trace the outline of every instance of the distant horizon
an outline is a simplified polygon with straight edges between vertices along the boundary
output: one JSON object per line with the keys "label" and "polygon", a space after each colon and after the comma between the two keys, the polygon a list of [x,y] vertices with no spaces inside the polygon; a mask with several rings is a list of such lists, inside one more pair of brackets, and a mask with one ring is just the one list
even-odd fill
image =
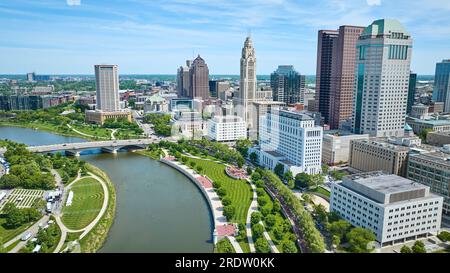
{"label": "distant horizon", "polygon": [[95,63],[115,63],[126,74],[142,74],[138,71],[146,71],[150,74],[170,75],[175,73],[178,67],[199,54],[205,59],[211,73],[217,75],[236,75],[239,71],[241,52],[246,36],[251,34],[256,52],[257,68],[261,75],[268,75],[280,65],[285,64],[293,65],[298,72],[304,75],[316,74],[317,44],[317,32],[323,29],[337,29],[342,25],[368,26],[374,21],[381,18],[397,19],[413,37],[413,48],[411,70],[421,75],[434,75],[436,63],[449,58],[450,32],[450,1],[436,0],[398,0],[394,1],[380,0],[244,0],[236,1],[214,0],[168,0],[78,1],[75,5],[63,0],[32,1],[28,0],[2,1],[0,5],[0,24],[5,27],[1,28],[0,35],[4,38],[0,43],[1,74],[20,74],[24,71],[40,71],[47,75],[68,74],[91,74]]}

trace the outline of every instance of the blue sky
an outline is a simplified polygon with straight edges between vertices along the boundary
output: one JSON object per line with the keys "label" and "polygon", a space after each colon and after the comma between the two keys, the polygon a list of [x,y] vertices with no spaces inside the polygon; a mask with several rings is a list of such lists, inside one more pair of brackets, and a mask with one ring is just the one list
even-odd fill
{"label": "blue sky", "polygon": [[434,74],[435,63],[445,58],[450,58],[450,0],[240,0],[27,0],[0,0],[0,74],[34,71],[40,74],[93,74],[93,64],[102,63],[118,64],[122,74],[174,74],[177,67],[194,54],[200,54],[207,61],[211,74],[238,74],[240,53],[246,35],[251,30],[256,50],[258,74],[269,74],[280,64],[292,64],[300,72],[308,75],[315,74],[316,61],[317,31],[321,29],[337,29],[339,25],[348,24],[367,26],[377,18],[397,18],[413,36],[414,42],[412,70],[420,74]]}

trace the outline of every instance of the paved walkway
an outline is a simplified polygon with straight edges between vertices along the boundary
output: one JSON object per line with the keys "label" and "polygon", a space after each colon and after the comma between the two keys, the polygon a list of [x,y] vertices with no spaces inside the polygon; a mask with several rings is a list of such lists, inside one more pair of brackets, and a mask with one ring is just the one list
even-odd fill
{"label": "paved walkway", "polygon": [[111,140],[116,140],[115,133],[119,130],[117,129],[110,129],[111,131]]}
{"label": "paved walkway", "polygon": [[243,253],[243,251],[241,247],[234,236],[224,236],[229,239],[230,243],[232,244],[234,248],[236,253]]}
{"label": "paved walkway", "polygon": [[264,232],[263,234],[266,240],[268,241],[269,245],[270,248],[272,253],[280,253],[280,252],[277,248],[267,231],[266,231],[264,223],[261,220],[260,224],[264,227]]}
{"label": "paved walkway", "polygon": [[[25,232],[30,232],[32,235],[29,240],[35,236],[38,233],[40,224],[45,225],[46,225],[49,219],[49,215],[45,215],[38,221],[33,225],[25,231],[11,240],[7,242],[4,246],[6,248],[21,238]],[[26,241],[21,241],[11,250],[7,253],[16,253],[27,244],[28,240]]]}
{"label": "paved walkway", "polygon": [[256,252],[252,235],[251,226],[251,217],[252,213],[258,211],[257,195],[256,190],[256,186],[252,183],[251,183],[250,179],[247,179],[247,180],[251,186],[253,193],[252,201],[247,214],[246,223],[246,230],[247,238],[249,245],[251,254]]}

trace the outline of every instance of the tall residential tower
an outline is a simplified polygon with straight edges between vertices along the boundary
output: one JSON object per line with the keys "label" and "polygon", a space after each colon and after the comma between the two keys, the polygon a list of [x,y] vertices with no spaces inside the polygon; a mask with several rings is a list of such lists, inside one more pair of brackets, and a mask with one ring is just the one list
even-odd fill
{"label": "tall residential tower", "polygon": [[356,76],[354,95],[354,102],[352,118],[352,129],[355,134],[368,134],[375,137],[403,136],[405,124],[412,49],[412,40],[410,35],[397,20],[381,19],[375,21],[364,30],[357,43],[357,57],[355,70]]}

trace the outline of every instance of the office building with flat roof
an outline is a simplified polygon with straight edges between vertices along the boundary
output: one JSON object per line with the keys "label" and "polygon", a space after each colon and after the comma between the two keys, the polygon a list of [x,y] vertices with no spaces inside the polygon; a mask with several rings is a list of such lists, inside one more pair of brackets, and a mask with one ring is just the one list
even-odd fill
{"label": "office building with flat roof", "polygon": [[117,65],[95,65],[96,91],[96,110],[110,112],[119,111],[120,109],[119,100],[120,102],[119,91],[119,74]]}
{"label": "office building with flat roof", "polygon": [[272,73],[270,77],[270,81],[273,94],[272,97],[274,101],[283,102],[287,104],[304,103],[305,85],[306,81],[305,76],[300,74],[296,71],[292,65],[279,65],[277,70]]}
{"label": "office building with flat roof", "polygon": [[389,175],[379,171],[348,176],[344,177],[342,182],[331,184],[330,209],[344,219],[349,221],[352,225],[369,229],[375,234],[377,242],[382,246],[405,242],[430,235],[435,235],[440,231],[443,198],[431,193],[429,187],[405,178],[390,174]]}
{"label": "office building with flat roof", "polygon": [[368,134],[362,135],[358,135],[343,131],[325,131],[323,136],[322,153],[322,162],[329,165],[336,165],[346,163],[349,161],[350,153],[350,142],[353,140],[361,140],[359,139],[368,140],[369,138]]}
{"label": "office building with flat roof", "polygon": [[438,102],[444,102],[444,112],[450,112],[450,59],[448,59],[436,64],[435,78],[434,83],[433,97],[433,101]]}
{"label": "office building with flat roof", "polygon": [[450,145],[440,151],[429,153],[409,155],[407,178],[430,187],[431,192],[441,196],[444,198],[443,211],[443,221],[450,224]]}
{"label": "office building with flat roof", "polygon": [[216,116],[208,120],[208,137],[213,140],[220,142],[235,141],[239,139],[243,139],[247,138],[246,124],[241,117],[235,116]]}

